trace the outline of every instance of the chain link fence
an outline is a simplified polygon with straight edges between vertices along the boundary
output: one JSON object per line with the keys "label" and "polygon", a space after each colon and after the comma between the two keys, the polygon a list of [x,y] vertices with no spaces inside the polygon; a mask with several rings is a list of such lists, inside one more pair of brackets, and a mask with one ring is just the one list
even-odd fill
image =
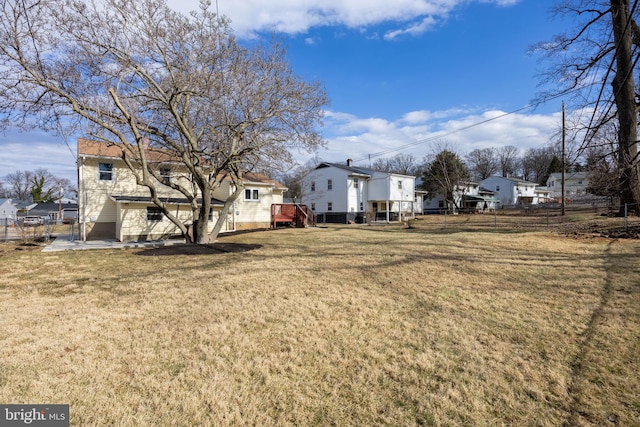
{"label": "chain link fence", "polygon": [[47,242],[54,236],[64,235],[69,237],[72,240],[79,238],[79,227],[75,219],[66,223],[59,223],[46,218],[42,218],[42,222],[37,224],[25,224],[25,218],[19,218],[16,220],[10,218],[0,218],[0,241]]}
{"label": "chain link fence", "polygon": [[564,211],[560,204],[545,204],[522,206],[506,206],[496,210],[486,211],[482,213],[465,213],[453,214],[449,213],[426,215],[417,218],[414,225],[422,228],[438,230],[451,229],[505,229],[542,230],[566,232],[611,234],[615,232],[626,233],[640,233],[640,216],[636,214],[639,205],[633,205],[619,206],[599,201],[597,202],[565,204]]}

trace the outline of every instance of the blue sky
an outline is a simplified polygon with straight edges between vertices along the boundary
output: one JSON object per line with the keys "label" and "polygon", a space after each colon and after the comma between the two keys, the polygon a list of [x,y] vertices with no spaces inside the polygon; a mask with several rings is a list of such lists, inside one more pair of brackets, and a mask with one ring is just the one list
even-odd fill
{"label": "blue sky", "polygon": [[[293,69],[307,80],[317,80],[324,84],[331,101],[327,109],[323,133],[328,145],[316,154],[325,161],[339,162],[351,158],[364,165],[378,156],[387,157],[400,153],[411,154],[420,160],[445,145],[463,155],[476,148],[514,145],[522,150],[542,147],[552,139],[560,127],[561,100],[555,100],[532,109],[519,110],[535,98],[539,89],[536,74],[542,69],[537,56],[527,53],[532,44],[550,39],[567,25],[549,15],[551,2],[536,0],[283,0],[217,0],[219,13],[229,16],[238,38],[247,42],[270,38],[272,31],[284,38]],[[0,180],[9,172],[40,167],[75,181],[75,136],[60,139],[40,132],[19,133],[11,130],[0,136]],[[198,0],[168,0],[171,6],[183,12],[197,8]],[[315,154],[296,153],[297,160],[302,164]],[[480,126],[473,125],[501,116]]]}

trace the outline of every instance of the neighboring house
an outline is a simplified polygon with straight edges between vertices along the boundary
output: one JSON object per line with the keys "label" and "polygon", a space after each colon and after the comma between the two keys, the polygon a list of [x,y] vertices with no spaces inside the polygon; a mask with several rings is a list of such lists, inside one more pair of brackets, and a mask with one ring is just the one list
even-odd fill
{"label": "neighboring house", "polygon": [[477,194],[466,194],[464,198],[464,207],[466,212],[475,213],[485,213],[494,212],[498,206],[499,202],[496,198],[495,192],[478,185]]}
{"label": "neighboring house", "polygon": [[16,219],[17,215],[17,207],[10,198],[0,198],[0,225],[4,225],[7,220],[12,221]]}
{"label": "neighboring house", "polygon": [[[122,159],[121,147],[79,138],[78,143],[78,164],[79,220],[83,240],[112,239],[123,241],[156,240],[180,235],[180,231],[151,200],[149,188],[137,184],[134,176]],[[229,212],[221,232],[252,229],[269,228],[271,221],[271,204],[282,203],[283,193],[286,189],[283,185],[261,174],[245,173],[244,178],[244,191]],[[187,182],[189,177],[183,165],[164,150],[147,149],[148,160],[159,166],[160,172],[168,182],[175,180]],[[172,212],[186,224],[193,222],[193,212],[185,196],[165,185],[158,184],[159,196],[169,205]],[[213,228],[226,199],[234,192],[234,186],[230,180],[224,180],[212,196],[212,207],[209,216],[209,231]]]}
{"label": "neighboring house", "polygon": [[488,190],[483,188],[476,182],[465,182],[455,187],[453,194],[454,201],[447,203],[445,196],[441,194],[428,195],[424,207],[425,213],[454,213],[465,212],[470,213],[495,211],[497,201],[494,196],[494,192]]}
{"label": "neighboring house", "polygon": [[52,223],[61,222],[66,219],[77,219],[78,207],[77,203],[68,202],[63,204],[58,202],[49,202],[47,203],[39,203],[29,211],[29,216],[37,216],[47,220]]}
{"label": "neighboring house", "polygon": [[37,204],[30,201],[19,201],[21,200],[16,201],[14,200],[13,202],[17,209],[18,215],[19,216],[24,216],[31,212],[29,211],[37,206]]}
{"label": "neighboring house", "polygon": [[334,223],[363,222],[369,212],[371,219],[386,221],[397,221],[415,216],[415,213],[421,211],[421,207],[415,204],[422,204],[422,192],[415,192],[415,177],[406,175],[377,171],[371,169],[353,166],[352,162],[349,158],[346,164],[340,164],[323,162],[319,165],[304,178],[302,202],[310,207],[317,216],[317,221]]}
{"label": "neighboring house", "polygon": [[543,186],[538,186],[535,190],[535,200],[534,204],[538,204],[549,203],[555,202],[556,200],[553,195],[553,191],[548,188],[549,187]]}
{"label": "neighboring house", "polygon": [[[587,194],[587,189],[589,182],[588,172],[565,172],[565,197],[573,197]],[[546,183],[546,187],[552,192],[552,196],[558,200],[561,200],[562,194],[562,173],[552,173],[549,177]]]}
{"label": "neighboring house", "polygon": [[538,203],[536,191],[537,183],[515,178],[496,176],[492,176],[481,181],[480,185],[487,190],[494,192],[498,201],[502,206],[509,205],[529,205]]}

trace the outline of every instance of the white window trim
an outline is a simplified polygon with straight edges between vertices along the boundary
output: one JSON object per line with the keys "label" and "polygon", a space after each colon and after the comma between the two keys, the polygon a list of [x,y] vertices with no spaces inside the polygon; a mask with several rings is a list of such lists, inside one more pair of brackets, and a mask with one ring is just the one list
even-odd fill
{"label": "white window trim", "polygon": [[[111,182],[115,181],[115,168],[114,163],[110,162],[99,162],[98,164],[97,177],[98,182]],[[100,169],[100,165],[104,165],[111,165],[111,171],[103,171]],[[101,176],[104,173],[110,173],[111,178],[109,179],[102,179]]]}

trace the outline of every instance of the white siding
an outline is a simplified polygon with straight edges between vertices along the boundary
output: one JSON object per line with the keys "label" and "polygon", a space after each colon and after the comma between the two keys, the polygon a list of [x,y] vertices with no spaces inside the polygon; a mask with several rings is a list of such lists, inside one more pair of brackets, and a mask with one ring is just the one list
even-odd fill
{"label": "white siding", "polygon": [[[303,192],[302,203],[311,206],[311,203],[315,203],[316,208],[315,213],[322,213],[327,212],[327,206],[329,202],[332,203],[332,212],[348,212],[350,207],[349,202],[349,184],[353,185],[352,180],[350,180],[348,171],[333,167],[325,167],[327,168],[316,169],[309,173],[303,181]],[[332,179],[332,188],[328,190],[328,181]],[[315,181],[315,191],[311,191],[311,183]]]}
{"label": "white siding", "polygon": [[282,203],[283,200],[282,191],[275,189],[270,185],[254,183],[247,183],[244,188],[251,191],[258,190],[259,196],[258,200],[250,199],[246,199],[244,191],[236,201],[235,205],[236,225],[239,230],[254,228],[269,228],[271,221],[271,205],[275,203]]}

